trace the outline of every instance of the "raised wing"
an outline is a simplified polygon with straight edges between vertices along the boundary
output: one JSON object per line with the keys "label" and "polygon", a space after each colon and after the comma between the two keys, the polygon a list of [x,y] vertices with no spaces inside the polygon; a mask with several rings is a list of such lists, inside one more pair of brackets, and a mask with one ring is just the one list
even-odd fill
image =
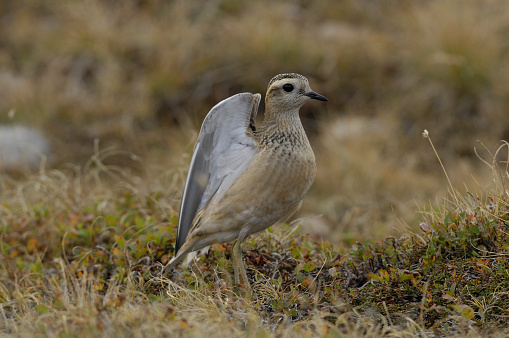
{"label": "raised wing", "polygon": [[184,243],[197,213],[205,207],[212,199],[218,200],[248,166],[258,152],[254,139],[250,131],[255,119],[261,98],[261,94],[241,93],[222,101],[212,108],[205,118],[195,146],[182,198],[175,250],[176,255]]}

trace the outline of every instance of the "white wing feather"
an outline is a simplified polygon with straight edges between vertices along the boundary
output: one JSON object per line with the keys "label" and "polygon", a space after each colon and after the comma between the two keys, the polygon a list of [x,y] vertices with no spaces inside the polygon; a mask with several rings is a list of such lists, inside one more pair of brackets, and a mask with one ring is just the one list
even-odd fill
{"label": "white wing feather", "polygon": [[217,201],[249,165],[258,152],[255,140],[248,131],[251,124],[253,125],[261,98],[261,94],[241,93],[222,101],[212,108],[205,118],[195,146],[182,198],[175,250],[176,254],[185,241],[197,213],[202,209],[213,199]]}

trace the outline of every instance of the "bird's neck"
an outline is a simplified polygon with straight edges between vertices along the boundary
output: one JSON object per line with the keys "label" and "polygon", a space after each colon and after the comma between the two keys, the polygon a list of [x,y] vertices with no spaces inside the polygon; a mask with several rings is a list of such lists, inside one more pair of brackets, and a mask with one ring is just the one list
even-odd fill
{"label": "bird's neck", "polygon": [[275,146],[287,143],[293,147],[300,146],[307,148],[310,148],[309,143],[300,119],[299,116],[299,108],[289,111],[277,111],[271,110],[269,105],[268,109],[266,108],[264,121],[258,129],[257,127],[256,134],[260,143],[266,146]]}
{"label": "bird's neck", "polygon": [[261,131],[265,131],[270,132],[290,130],[298,129],[303,131],[302,124],[299,117],[299,107],[295,108],[291,110],[287,110],[283,111],[274,109],[271,105],[266,105],[264,120],[259,129]]}

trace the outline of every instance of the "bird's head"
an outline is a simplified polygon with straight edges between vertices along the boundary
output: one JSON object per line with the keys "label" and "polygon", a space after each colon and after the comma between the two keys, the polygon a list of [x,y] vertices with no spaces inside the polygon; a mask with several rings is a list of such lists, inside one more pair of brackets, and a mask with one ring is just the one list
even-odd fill
{"label": "bird's head", "polygon": [[273,109],[275,108],[287,110],[299,109],[304,103],[310,99],[314,99],[322,101],[328,101],[327,98],[311,90],[307,78],[299,74],[293,73],[287,73],[283,74],[280,74],[274,77],[269,83],[265,100],[267,106],[271,106]]}

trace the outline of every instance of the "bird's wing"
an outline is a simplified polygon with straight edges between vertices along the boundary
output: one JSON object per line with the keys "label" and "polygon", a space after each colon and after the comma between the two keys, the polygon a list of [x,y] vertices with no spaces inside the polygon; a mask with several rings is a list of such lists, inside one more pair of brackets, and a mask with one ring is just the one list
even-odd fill
{"label": "bird's wing", "polygon": [[261,94],[241,93],[224,100],[214,106],[205,118],[195,146],[182,198],[175,250],[175,255],[184,243],[197,213],[213,198],[217,201],[247,167],[258,152],[255,140],[251,133],[261,98]]}

